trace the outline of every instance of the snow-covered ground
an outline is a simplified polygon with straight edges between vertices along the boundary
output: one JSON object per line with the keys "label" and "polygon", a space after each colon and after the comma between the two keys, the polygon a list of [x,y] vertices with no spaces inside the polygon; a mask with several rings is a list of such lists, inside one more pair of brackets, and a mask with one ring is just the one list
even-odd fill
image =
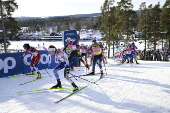
{"label": "snow-covered ground", "polygon": [[[72,91],[70,89],[60,90],[52,90],[48,91],[17,93],[23,91],[35,90],[37,89],[48,88],[52,86],[56,83],[55,78],[51,70],[47,70],[51,75],[53,77],[47,77],[28,84],[22,85],[18,85],[31,80],[37,77],[34,75],[20,77],[6,78],[0,78],[0,113],[170,113],[170,74],[169,70],[170,66],[170,62],[148,61],[143,61],[139,60],[139,65],[135,64],[133,65],[127,64],[118,66],[114,66],[108,65],[113,62],[113,60],[109,60],[109,63],[103,69],[107,71],[107,76],[98,81],[98,85],[93,84],[78,78],[76,79],[72,78],[78,86],[85,86],[85,85],[89,86],[66,99],[58,103],[53,103],[60,99]],[[72,74],[79,75],[85,73],[85,67],[84,66],[80,67],[75,67],[75,71],[71,71]],[[63,69],[58,73],[61,75],[61,79],[63,87],[71,87],[70,83],[63,77]],[[83,78],[92,81],[99,79],[99,75],[92,76],[80,76]],[[100,72],[98,66],[96,66],[96,72]],[[45,70],[41,70],[41,72],[46,72]]]}
{"label": "snow-covered ground", "polygon": [[[31,45],[31,46],[40,48],[44,46],[46,48],[50,47],[49,46],[49,45],[53,45],[57,47],[58,48],[63,48],[64,46],[62,41],[10,41],[11,45],[7,48],[10,49],[23,49],[23,44],[28,43]],[[140,41],[136,42],[135,43],[136,47],[137,45],[138,50],[144,50],[144,41],[143,43],[139,43]],[[80,40],[79,43],[79,45],[83,44],[86,45],[90,45],[92,44],[91,40]],[[157,44],[157,49],[160,49],[161,51],[162,46],[161,48],[161,44],[160,42],[158,46]],[[110,55],[112,56],[113,54],[113,50],[111,45]],[[115,53],[117,49],[118,48],[115,48]],[[122,41],[121,44],[124,44]],[[151,50],[153,49],[148,49]],[[106,46],[105,44],[104,46]]]}
{"label": "snow-covered ground", "polygon": [[[53,45],[57,47],[58,48],[63,48],[64,46],[62,41],[10,41],[11,45],[7,48],[10,49],[23,49],[23,45],[26,43],[29,43],[31,46],[36,47],[43,47],[43,46],[47,48],[50,46],[48,45]],[[89,41],[84,40],[86,41],[81,41],[79,42],[80,46],[82,43],[86,45],[90,45],[91,43],[91,41],[87,40]]]}

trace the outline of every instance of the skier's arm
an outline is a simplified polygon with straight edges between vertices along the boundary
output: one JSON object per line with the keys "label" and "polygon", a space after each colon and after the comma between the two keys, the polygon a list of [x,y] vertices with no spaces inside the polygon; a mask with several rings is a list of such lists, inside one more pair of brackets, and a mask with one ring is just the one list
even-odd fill
{"label": "skier's arm", "polygon": [[21,56],[20,55],[20,59],[23,59],[25,57],[29,50],[26,50],[24,54]]}

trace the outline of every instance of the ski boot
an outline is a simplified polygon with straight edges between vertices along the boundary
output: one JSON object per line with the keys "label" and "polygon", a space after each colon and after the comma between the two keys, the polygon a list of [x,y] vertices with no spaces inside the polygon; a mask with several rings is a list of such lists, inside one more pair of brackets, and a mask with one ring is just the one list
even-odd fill
{"label": "ski boot", "polygon": [[136,64],[140,64],[137,62],[136,60]]}
{"label": "ski boot", "polygon": [[38,75],[36,79],[40,79],[41,77],[41,75],[39,71],[37,73]]}
{"label": "ski boot", "polygon": [[93,71],[86,75],[95,75],[95,71],[93,70],[91,70]]}
{"label": "ski boot", "polygon": [[78,90],[78,86],[73,82],[71,85],[73,86],[73,92],[77,90]]}
{"label": "ski boot", "polygon": [[103,75],[103,70],[100,70],[101,74],[102,77]]}
{"label": "ski boot", "polygon": [[100,80],[103,76],[103,70],[100,70],[101,73]]}
{"label": "ski boot", "polygon": [[57,79],[57,84],[54,86],[50,88],[52,89],[58,88],[62,88],[62,87],[60,79]]}
{"label": "ski boot", "polygon": [[28,75],[33,75],[34,73],[34,71],[32,71],[28,73],[25,74]]}
{"label": "ski boot", "polygon": [[87,75],[95,75],[95,72],[93,70],[92,72]]}

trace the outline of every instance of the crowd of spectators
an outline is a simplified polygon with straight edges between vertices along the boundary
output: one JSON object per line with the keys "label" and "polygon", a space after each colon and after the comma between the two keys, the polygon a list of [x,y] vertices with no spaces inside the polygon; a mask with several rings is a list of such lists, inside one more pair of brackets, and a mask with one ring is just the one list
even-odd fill
{"label": "crowd of spectators", "polygon": [[159,49],[157,50],[153,51],[155,50],[146,50],[146,57],[145,59],[144,56],[144,52],[145,50],[141,51],[138,51],[138,55],[139,55],[141,60],[145,60],[156,61],[170,61],[170,50],[166,50],[160,51]]}

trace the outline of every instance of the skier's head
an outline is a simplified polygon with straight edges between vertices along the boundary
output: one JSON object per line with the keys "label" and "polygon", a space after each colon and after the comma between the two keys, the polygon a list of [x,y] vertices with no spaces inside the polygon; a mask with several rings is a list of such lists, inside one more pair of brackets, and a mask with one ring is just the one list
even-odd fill
{"label": "skier's head", "polygon": [[69,42],[73,40],[69,37],[66,37],[68,38],[64,41]]}
{"label": "skier's head", "polygon": [[31,46],[27,43],[26,42],[23,46],[24,49],[29,49],[30,47]]}
{"label": "skier's head", "polygon": [[84,44],[81,44],[81,46],[84,46]]}
{"label": "skier's head", "polygon": [[51,45],[48,47],[48,51],[50,55],[54,55],[55,54],[57,49],[56,48],[55,46]]}
{"label": "skier's head", "polygon": [[96,44],[96,39],[93,39],[92,42],[92,44]]}

